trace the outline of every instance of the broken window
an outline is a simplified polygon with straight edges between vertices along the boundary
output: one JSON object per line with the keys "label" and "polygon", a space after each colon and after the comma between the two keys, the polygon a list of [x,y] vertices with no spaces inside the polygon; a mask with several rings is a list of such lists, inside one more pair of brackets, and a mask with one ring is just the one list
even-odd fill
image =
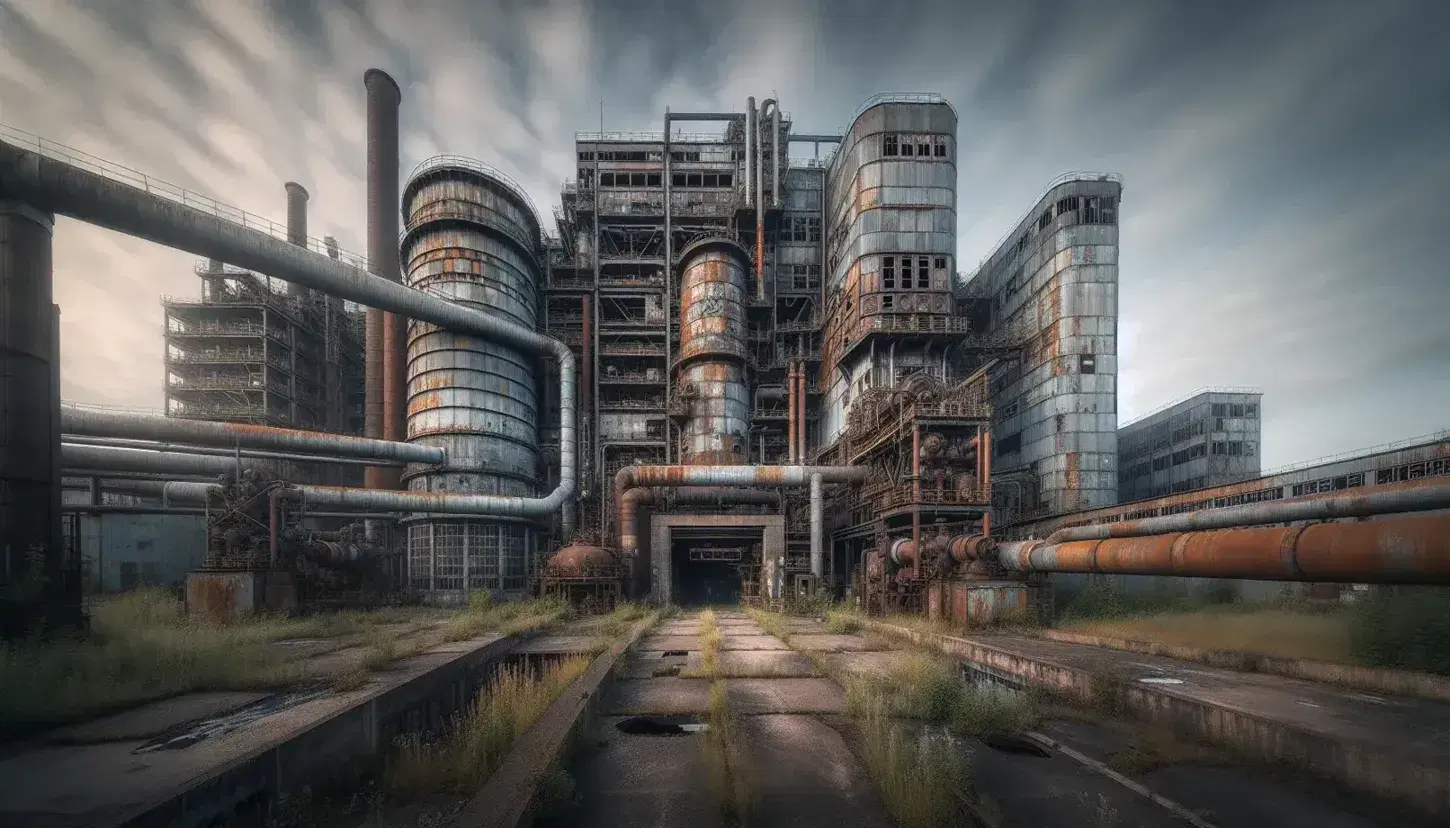
{"label": "broken window", "polygon": [[1258,408],[1257,404],[1245,404],[1245,416],[1251,418],[1257,417],[1258,412]]}
{"label": "broken window", "polygon": [[1060,216],[1066,213],[1075,212],[1079,209],[1079,197],[1075,196],[1070,196],[1059,200],[1056,205],[1056,214]]}
{"label": "broken window", "polygon": [[894,296],[883,296],[881,300],[881,306],[883,311],[891,311],[894,307]]}
{"label": "broken window", "polygon": [[932,149],[927,136],[919,136],[917,139],[917,146],[916,155],[919,157],[931,157],[932,153]]}
{"label": "broken window", "polygon": [[946,269],[947,266],[945,257],[935,257],[933,265],[934,269],[941,271]]}
{"label": "broken window", "polygon": [[1095,355],[1089,354],[1084,354],[1079,356],[1079,372],[1082,374],[1095,374]]}
{"label": "broken window", "polygon": [[917,278],[916,287],[919,289],[930,289],[930,279],[929,258],[924,256],[918,258],[917,267]]}
{"label": "broken window", "polygon": [[894,134],[887,134],[883,136],[883,156],[894,156],[898,155],[898,137]]}
{"label": "broken window", "polygon": [[1243,443],[1240,441],[1230,441],[1228,444],[1228,456],[1242,456],[1243,452]]}
{"label": "broken window", "polygon": [[1230,404],[1230,417],[1240,418],[1244,416],[1245,408],[1243,404],[1240,403]]}
{"label": "broken window", "polygon": [[583,161],[590,161],[594,160],[594,152],[590,151],[578,151],[578,160]]}
{"label": "broken window", "polygon": [[1216,417],[1222,417],[1226,416],[1226,405],[1221,403],[1215,403],[1211,405],[1211,416]]}
{"label": "broken window", "polygon": [[948,156],[947,149],[947,140],[945,136],[936,136],[934,140],[934,155],[938,158],[945,158]]}
{"label": "broken window", "polygon": [[895,289],[895,257],[889,256],[883,258],[883,266],[882,285],[884,289]]}
{"label": "broken window", "polygon": [[907,256],[901,257],[901,284],[904,289],[908,289],[912,286],[913,272],[913,261],[911,257]]}
{"label": "broken window", "polygon": [[808,236],[808,241],[812,243],[819,243],[821,240],[821,219],[818,217],[809,217],[807,222]]}
{"label": "broken window", "polygon": [[1045,230],[1051,223],[1053,218],[1052,211],[1049,209],[1040,216],[1038,222],[1038,227],[1039,231]]}

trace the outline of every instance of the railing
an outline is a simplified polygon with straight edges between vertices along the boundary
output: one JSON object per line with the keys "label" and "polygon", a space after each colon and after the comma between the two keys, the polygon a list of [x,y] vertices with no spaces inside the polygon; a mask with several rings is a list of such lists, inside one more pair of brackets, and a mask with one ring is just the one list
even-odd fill
{"label": "railing", "polygon": [[1120,424],[1118,428],[1123,429],[1137,424],[1145,420],[1158,415],[1176,406],[1205,394],[1263,395],[1263,389],[1248,387],[1203,387],[1174,399],[1128,421]]}
{"label": "railing", "polygon": [[203,323],[183,328],[167,328],[166,336],[211,336],[215,335],[232,336],[261,336],[269,333],[266,327],[259,323],[238,322],[225,324],[219,323]]}
{"label": "railing", "polygon": [[663,345],[643,345],[615,343],[601,346],[600,353],[604,356],[664,356],[665,351]]}
{"label": "railing", "polygon": [[[41,156],[80,167],[113,181],[140,189],[150,194],[160,196],[189,208],[212,215],[283,241],[289,240],[286,226],[247,212],[175,185],[28,132],[0,124],[0,137],[26,150],[37,152]],[[345,263],[366,270],[366,258],[343,251],[338,251],[338,258]],[[329,246],[324,240],[308,237],[307,248],[322,255],[329,255]]]}
{"label": "railing", "polygon": [[265,385],[269,386],[275,383],[264,383],[261,378],[239,377],[211,377],[191,378],[172,376],[168,378],[167,386],[172,390],[210,391],[215,390],[241,390],[262,391]]}
{"label": "railing", "polygon": [[[492,178],[518,198],[527,206],[536,223],[541,222],[540,213],[524,187],[505,173],[493,166],[471,158],[445,154],[431,157],[419,163],[409,176],[410,180],[422,174],[436,169],[455,168],[468,170]],[[541,230],[540,235],[536,242],[542,250],[544,244],[544,238]]]}
{"label": "railing", "polygon": [[647,384],[654,385],[663,383],[664,379],[662,375],[651,376],[643,372],[631,372],[610,374],[606,372],[599,375],[598,379],[601,384]]}
{"label": "railing", "polygon": [[665,407],[663,400],[659,399],[618,399],[614,400],[601,400],[599,404],[599,411],[663,411]]}
{"label": "railing", "polygon": [[808,319],[803,321],[778,322],[775,328],[777,334],[794,333],[806,333],[815,331],[820,329],[821,325],[821,319],[817,316],[813,316]]}

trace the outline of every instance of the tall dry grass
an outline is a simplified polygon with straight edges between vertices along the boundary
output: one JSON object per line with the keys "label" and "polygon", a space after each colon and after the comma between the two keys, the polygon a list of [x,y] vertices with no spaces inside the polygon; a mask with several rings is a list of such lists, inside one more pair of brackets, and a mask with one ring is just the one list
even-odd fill
{"label": "tall dry grass", "polygon": [[402,739],[384,777],[384,789],[396,799],[409,800],[440,792],[467,793],[478,787],[501,764],[518,737],[528,730],[566,689],[589,667],[589,657],[574,657],[539,671],[512,665],[502,668],[479,694],[472,712],[457,717],[443,733],[432,739],[409,737]]}

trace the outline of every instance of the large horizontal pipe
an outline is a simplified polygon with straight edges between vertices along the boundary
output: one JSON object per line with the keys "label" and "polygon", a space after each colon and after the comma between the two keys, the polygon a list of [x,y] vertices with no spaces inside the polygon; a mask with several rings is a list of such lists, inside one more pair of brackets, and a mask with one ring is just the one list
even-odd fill
{"label": "large horizontal pipe", "polygon": [[693,121],[697,122],[714,121],[731,121],[739,119],[740,115],[736,113],[679,112],[667,114],[667,121]]}
{"label": "large horizontal pipe", "polygon": [[[946,552],[954,564],[970,563],[996,553],[996,543],[989,537],[972,534],[961,534],[953,536],[935,535],[921,538],[920,545],[929,556]],[[898,567],[909,567],[916,561],[918,543],[910,538],[901,538],[891,542],[886,548],[886,558]]]}
{"label": "large horizontal pipe", "polygon": [[62,402],[62,431],[66,436],[77,435],[95,438],[112,438],[224,448],[265,449],[304,455],[320,455],[326,458],[351,458],[408,463],[442,464],[446,459],[445,451],[440,447],[310,431],[231,423],[184,419],[144,413],[93,410]]}
{"label": "large horizontal pipe", "polygon": [[[236,472],[238,463],[235,458],[171,452],[150,451],[63,443],[61,447],[61,458],[63,469],[68,476],[77,476],[75,469],[94,469],[106,472],[140,472],[158,474],[209,476],[213,477]],[[243,459],[241,463],[243,468],[258,467],[259,461]]]}
{"label": "large horizontal pipe", "polygon": [[839,135],[792,133],[787,138],[788,142],[793,143],[839,143],[843,141],[843,136]]}
{"label": "large horizontal pipe", "polygon": [[1343,583],[1450,584],[1450,515],[1415,515],[1356,522],[1334,522],[1179,533],[1050,544],[1040,540],[998,544],[998,562],[1010,571],[1155,575]]}
{"label": "large horizontal pipe", "polygon": [[[731,504],[780,504],[780,496],[777,492],[747,488],[709,487],[676,487],[673,495],[677,502],[724,505]],[[638,548],[638,506],[644,503],[656,504],[665,493],[667,487],[642,487],[629,489],[622,498],[620,512],[620,551],[626,554],[634,554]]]}
{"label": "large horizontal pipe", "polygon": [[164,482],[176,480],[195,481],[209,483],[215,481],[217,475],[212,474],[198,475],[200,474],[153,473],[98,469],[90,469],[65,467],[63,479],[70,480],[96,478],[101,478],[110,481],[151,481]]}
{"label": "large horizontal pipe", "polygon": [[[106,504],[93,505],[83,504],[64,504],[60,510],[65,513],[100,514],[171,515],[189,515],[204,516],[210,514],[216,514],[217,510],[194,506],[143,505],[128,505]],[[389,520],[399,520],[401,516],[395,513],[328,512],[308,512],[305,517],[314,518],[335,518]]]}
{"label": "large horizontal pipe", "polygon": [[120,182],[78,166],[0,141],[0,195],[41,209],[253,271],[401,316],[538,354],[552,355],[558,361],[560,389],[560,476],[556,490],[541,498],[456,494],[430,494],[421,502],[415,492],[337,489],[316,493],[335,506],[383,511],[410,509],[409,503],[426,502],[438,505],[442,499],[453,498],[451,511],[482,515],[541,517],[557,512],[576,490],[575,358],[566,344],[501,318],[413,289],[212,214]]}
{"label": "large horizontal pipe", "polygon": [[1197,511],[1175,515],[1056,530],[1047,537],[1046,543],[1051,544],[1072,541],[1133,537],[1178,532],[1201,531],[1304,521],[1317,521],[1446,509],[1450,509],[1450,484],[1444,483],[1401,484],[1354,493],[1339,493]]}
{"label": "large horizontal pipe", "polygon": [[240,457],[250,459],[282,461],[297,463],[313,463],[343,465],[387,466],[402,466],[405,462],[394,460],[367,460],[351,457],[329,457],[312,454],[261,451],[250,449],[237,449],[104,437],[64,434],[62,438],[64,443],[76,445],[85,445],[153,451],[171,451],[188,454],[215,456]]}
{"label": "large horizontal pipe", "polygon": [[[614,512],[618,519],[616,531],[623,532],[624,497],[632,488],[644,486],[720,486],[795,487],[808,485],[813,475],[820,475],[821,483],[852,483],[864,481],[870,475],[867,467],[837,466],[709,466],[671,465],[633,465],[622,468],[615,476],[612,491]],[[622,536],[616,539],[622,550],[624,541]]]}

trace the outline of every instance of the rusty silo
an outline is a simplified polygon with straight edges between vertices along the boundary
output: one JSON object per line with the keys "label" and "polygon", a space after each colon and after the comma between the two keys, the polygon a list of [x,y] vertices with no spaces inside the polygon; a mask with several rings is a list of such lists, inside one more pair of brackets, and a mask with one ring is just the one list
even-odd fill
{"label": "rusty silo", "polygon": [[[409,323],[407,363],[407,440],[446,448],[448,463],[443,468],[410,467],[407,484],[411,491],[448,491],[530,497],[537,495],[539,396],[533,355],[415,321]],[[500,173],[469,159],[443,156],[427,160],[414,171],[404,189],[402,201],[406,225],[401,254],[408,284],[416,289],[537,329],[540,241],[537,213],[525,193]],[[409,582],[438,601],[461,600],[473,589],[514,596],[526,588],[533,529],[524,523],[491,518],[464,519],[418,516],[408,528]]]}
{"label": "rusty silo", "polygon": [[730,240],[715,238],[697,242],[682,250],[679,393],[691,408],[681,436],[684,462],[699,465],[731,465],[745,462],[750,414],[750,398],[745,372],[749,357],[746,345],[746,252]]}

